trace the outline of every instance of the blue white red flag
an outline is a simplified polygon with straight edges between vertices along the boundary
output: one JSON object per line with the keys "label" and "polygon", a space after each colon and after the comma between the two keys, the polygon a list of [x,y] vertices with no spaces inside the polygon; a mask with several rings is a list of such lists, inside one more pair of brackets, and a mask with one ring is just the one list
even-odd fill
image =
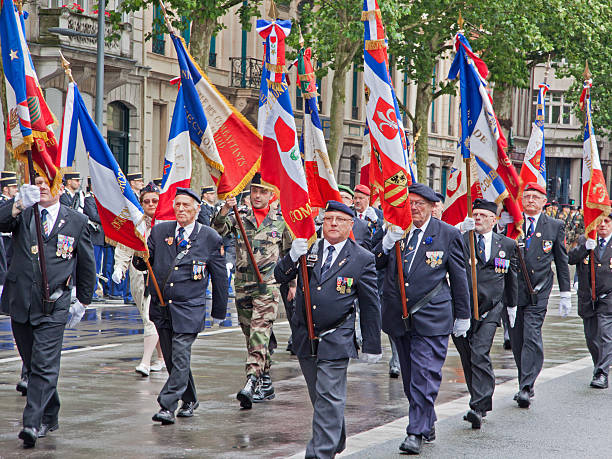
{"label": "blue white red flag", "polygon": [[522,223],[522,215],[518,202],[520,189],[518,175],[504,150],[507,144],[494,112],[491,98],[486,89],[487,83],[485,79],[488,73],[486,65],[472,50],[466,38],[460,33],[455,36],[456,54],[447,77],[452,80],[460,76],[461,112],[461,151],[464,158],[473,157],[476,164],[482,197],[499,205],[503,203],[514,220],[514,224],[508,231],[509,238],[519,236]]}
{"label": "blue white red flag", "polygon": [[78,114],[78,110],[75,111],[75,95],[76,85],[71,83],[68,87],[64,110],[61,134],[60,135],[60,156],[59,167],[66,168],[72,167],[74,160],[79,129]]}
{"label": "blue white red flag", "polygon": [[158,205],[156,209],[155,222],[175,220],[175,215],[173,207],[173,201],[176,195],[177,186],[186,188],[190,187],[192,170],[191,147],[188,124],[184,105],[183,90],[182,85],[179,89],[176,101],[171,124],[168,143],[166,149],[164,161],[162,182]]}
{"label": "blue white red flag", "polygon": [[366,125],[364,129],[364,136],[362,150],[362,156],[360,168],[360,184],[371,187],[370,172],[372,151],[371,144],[369,128],[366,120]]}
{"label": "blue white red flag", "polygon": [[581,104],[586,113],[586,121],[584,133],[583,152],[582,183],[582,198],[585,232],[589,238],[596,239],[596,228],[599,223],[612,212],[611,205],[605,179],[603,174],[593,127],[592,123],[590,89],[592,85],[592,81],[588,80],[584,82],[584,87],[581,99]]}
{"label": "blue white red flag", "polygon": [[[260,134],[263,133],[265,121],[268,115],[269,108],[269,104],[267,104],[267,100],[269,91],[268,86],[268,73],[267,69],[265,65],[263,65],[262,70],[260,86],[260,90],[258,110],[257,129]],[[266,50],[265,41],[263,44],[264,49],[263,58],[264,63],[267,54]]]}
{"label": "blue white red flag", "polygon": [[185,108],[191,141],[202,154],[210,168],[211,175],[217,187],[217,193],[221,199],[239,194],[249,182],[259,168],[261,151],[261,136],[246,118],[233,106],[225,98],[215,87],[193,59],[187,50],[182,38],[171,34],[172,39],[178,56]]}
{"label": "blue white red flag", "polygon": [[[284,76],[284,39],[290,33],[291,21],[270,21],[257,20],[257,29],[266,42],[266,66],[270,72],[270,77],[267,81],[269,91],[266,102],[270,106],[263,128],[263,139],[261,163],[261,179],[276,188],[285,221],[294,238],[304,238],[312,241],[316,238],[314,222],[307,185],[298,143],[297,131],[289,94],[289,89]],[[278,73],[282,78],[278,82]]]}
{"label": "blue white red flag", "polygon": [[406,230],[411,226],[412,220],[408,197],[408,187],[411,183],[407,162],[405,138],[398,107],[388,68],[388,57],[385,33],[377,0],[364,0],[362,18],[364,25],[364,76],[365,84],[369,91],[369,96],[366,108],[366,118],[370,131],[370,137],[375,160],[381,172],[381,202],[383,212],[387,221]]}
{"label": "blue white red flag", "polygon": [[7,127],[7,146],[17,159],[27,164],[27,150],[31,149],[34,169],[48,181],[53,194],[57,193],[61,185],[62,171],[58,169],[59,159],[59,148],[52,127],[57,121],[47,105],[41,90],[25,37],[23,13],[17,10],[12,0],[3,0],[0,15],[0,40],[2,51],[2,60],[5,77],[8,114]]}
{"label": "blue white red flag", "polygon": [[[84,142],[89,158],[89,170],[91,178],[91,184],[101,222],[107,242],[112,244],[119,243],[131,248],[140,255],[146,256],[147,250],[145,239],[146,225],[144,219],[144,213],[135,194],[96,125],[89,114],[76,84],[70,82],[69,93],[73,96],[71,122],[77,124],[82,133]],[[75,143],[67,143],[69,146],[66,152],[67,157],[74,157],[74,151]]]}
{"label": "blue white red flag", "polygon": [[535,120],[533,124],[530,138],[526,150],[523,163],[520,174],[521,196],[523,190],[527,183],[537,183],[546,189],[545,141],[544,125],[546,117],[545,97],[548,90],[549,86],[545,84],[540,84],[538,94]]}
{"label": "blue white red flag", "polygon": [[[458,142],[455,158],[450,170],[446,191],[445,208],[442,216],[442,220],[447,223],[454,226],[462,222],[466,218],[468,210],[467,199],[467,175],[465,172],[465,166],[464,159],[461,152],[460,144]],[[478,167],[475,161],[470,161],[471,166],[470,183],[472,200],[478,198],[482,198],[478,176]]]}

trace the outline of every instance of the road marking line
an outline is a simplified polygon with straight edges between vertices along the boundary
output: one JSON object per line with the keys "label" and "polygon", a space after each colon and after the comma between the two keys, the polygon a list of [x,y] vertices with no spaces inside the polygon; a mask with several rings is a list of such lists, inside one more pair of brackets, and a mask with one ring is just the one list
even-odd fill
{"label": "road marking line", "polygon": [[[406,434],[405,430],[409,420],[408,415],[388,423],[351,436],[347,438],[347,448],[338,456],[347,456],[359,452],[390,440],[398,439],[398,444]],[[540,384],[593,366],[591,357],[584,358],[542,370],[536,381]],[[435,406],[438,421],[461,414],[469,409],[470,395],[466,396]],[[517,391],[518,379],[514,378],[496,386],[493,399],[509,398]],[[305,449],[290,457],[291,459],[304,458]]]}
{"label": "road marking line", "polygon": [[[117,343],[113,344],[109,344],[96,346],[91,346],[75,349],[65,350],[61,352],[62,355],[67,354],[82,352],[96,350],[111,348],[120,346],[123,343]],[[8,358],[0,359],[0,363],[5,363],[17,361],[21,361],[21,357],[12,357]]]}

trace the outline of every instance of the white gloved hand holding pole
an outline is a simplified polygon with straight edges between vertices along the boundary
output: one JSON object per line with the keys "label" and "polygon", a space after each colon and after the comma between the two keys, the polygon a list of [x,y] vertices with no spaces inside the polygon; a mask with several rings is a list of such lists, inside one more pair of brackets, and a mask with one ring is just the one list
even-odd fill
{"label": "white gloved hand holding pole", "polygon": [[470,326],[470,319],[460,319],[456,318],[454,322],[453,328],[453,332],[452,332],[455,337],[461,337],[459,336],[467,337],[467,331],[469,330]]}
{"label": "white gloved hand holding pole", "polygon": [[474,219],[470,217],[466,217],[460,226],[460,230],[463,232],[471,231],[475,229],[475,221]]}
{"label": "white gloved hand holding pole", "polygon": [[499,226],[504,227],[514,222],[514,220],[512,216],[506,211],[502,211],[499,218],[498,223]]}
{"label": "white gloved hand holding pole", "polygon": [[40,190],[38,186],[34,185],[27,184],[23,184],[20,188],[18,195],[15,197],[15,201],[21,201],[23,209],[27,208],[32,206],[40,201]]}
{"label": "white gloved hand holding pole", "polygon": [[297,262],[300,256],[305,255],[308,251],[308,243],[307,239],[303,238],[296,238],[292,243],[290,251],[290,257],[293,262]]}
{"label": "white gloved hand holding pole", "polygon": [[590,239],[590,238],[585,241],[585,246],[588,251],[593,250],[597,247],[597,243],[594,239]]}
{"label": "white gloved hand holding pole", "polygon": [[515,307],[508,307],[507,309],[510,327],[514,328],[516,320],[517,310],[517,306],[513,306]]}
{"label": "white gloved hand holding pole", "polygon": [[383,249],[387,254],[391,250],[395,243],[400,240],[404,237],[404,230],[399,227],[394,225],[388,229],[384,237],[383,236],[382,245]]}
{"label": "white gloved hand holding pole", "polygon": [[571,298],[571,292],[567,291],[569,292],[560,292],[559,314],[563,317],[567,317],[571,312],[572,307]]}
{"label": "white gloved hand holding pole", "polygon": [[365,218],[373,222],[377,222],[378,221],[378,217],[373,207],[368,207],[365,212],[364,214]]}
{"label": "white gloved hand holding pole", "polygon": [[83,304],[77,299],[70,305],[69,314],[70,312],[71,316],[66,326],[68,328],[75,328],[76,326],[81,320],[86,310]]}

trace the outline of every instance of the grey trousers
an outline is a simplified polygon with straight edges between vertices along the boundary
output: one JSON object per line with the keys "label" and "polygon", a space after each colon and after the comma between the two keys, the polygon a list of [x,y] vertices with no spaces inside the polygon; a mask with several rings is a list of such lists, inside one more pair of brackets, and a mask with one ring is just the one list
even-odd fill
{"label": "grey trousers", "polygon": [[612,314],[608,313],[597,313],[595,316],[583,318],[584,332],[587,346],[592,357],[594,365],[594,375],[601,373],[607,376],[609,372],[609,368],[612,363]]}
{"label": "grey trousers", "polygon": [[543,342],[541,329],[546,315],[548,302],[548,297],[543,298],[539,298],[536,306],[529,305],[518,307],[516,319],[514,327],[510,329],[511,345],[518,371],[519,379],[519,389],[533,389],[534,383],[542,368],[544,360]]}
{"label": "grey trousers", "polygon": [[190,384],[193,384],[191,377],[190,363],[191,355],[191,347],[198,334],[172,333],[172,351],[171,359],[172,367],[167,365],[169,376],[159,395],[157,400],[160,406],[165,409],[173,412],[177,409],[179,401]]}
{"label": "grey trousers", "polygon": [[490,352],[495,334],[500,321],[501,312],[504,308],[501,302],[487,313],[481,321],[473,321],[467,338],[463,337],[452,337],[460,356],[467,386],[470,393],[470,408],[481,413],[492,410],[492,398],[495,387],[495,377],[490,356]]}
{"label": "grey trousers", "polygon": [[400,364],[398,352],[395,344],[391,336],[387,335],[388,336],[391,347],[391,357],[389,361],[389,366],[390,370],[394,370],[395,369],[400,370]]}
{"label": "grey trousers", "polygon": [[312,437],[307,446],[305,458],[332,458],[345,449],[346,436],[344,414],[346,398],[347,371],[349,359],[329,360],[324,360],[313,357],[299,358],[299,362],[307,384],[310,398],[313,408]]}

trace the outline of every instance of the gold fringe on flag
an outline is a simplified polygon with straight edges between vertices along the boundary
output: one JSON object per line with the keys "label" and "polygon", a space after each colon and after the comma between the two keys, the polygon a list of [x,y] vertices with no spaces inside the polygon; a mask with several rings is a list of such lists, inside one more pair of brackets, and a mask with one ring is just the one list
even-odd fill
{"label": "gold fringe on flag", "polygon": [[361,21],[367,21],[375,17],[382,19],[380,9],[375,9],[377,10],[365,11],[362,12]]}
{"label": "gold fringe on flag", "polygon": [[315,77],[315,73],[313,71],[312,73],[304,74],[300,74],[299,77],[300,81],[310,81],[310,78],[314,78]]}
{"label": "gold fringe on flag", "polygon": [[275,65],[268,63],[266,63],[266,66],[267,70],[268,70],[275,73],[286,73],[287,71],[285,65]]}
{"label": "gold fringe on flag", "polygon": [[368,50],[373,50],[380,49],[385,47],[385,41],[386,40],[383,39],[379,40],[369,40],[365,42],[365,49]]}

